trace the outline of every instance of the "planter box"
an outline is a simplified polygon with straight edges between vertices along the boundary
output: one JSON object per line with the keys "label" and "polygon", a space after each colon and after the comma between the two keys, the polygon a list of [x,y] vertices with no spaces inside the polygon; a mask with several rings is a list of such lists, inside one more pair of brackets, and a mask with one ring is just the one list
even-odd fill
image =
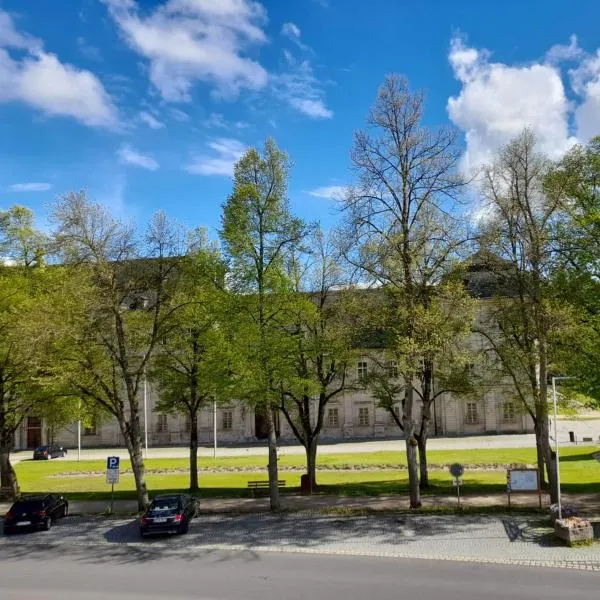
{"label": "planter box", "polygon": [[592,524],[590,522],[582,520],[576,523],[570,523],[564,520],[556,520],[554,525],[556,534],[558,538],[564,541],[570,546],[577,543],[595,539],[594,538],[594,533]]}

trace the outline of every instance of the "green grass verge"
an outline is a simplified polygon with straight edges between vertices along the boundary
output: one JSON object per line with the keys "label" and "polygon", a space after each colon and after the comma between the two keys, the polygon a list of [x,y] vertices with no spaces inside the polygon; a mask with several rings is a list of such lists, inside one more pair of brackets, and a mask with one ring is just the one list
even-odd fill
{"label": "green grass verge", "polygon": [[[407,471],[390,469],[395,465],[406,465],[404,452],[375,452],[367,454],[346,454],[322,455],[319,460],[319,466],[330,468],[318,472],[319,492],[344,496],[378,496],[408,492]],[[68,494],[73,499],[106,499],[110,494],[110,487],[105,483],[104,461],[39,461],[22,461],[15,466],[22,491],[26,493],[41,492],[59,492]],[[520,464],[533,464],[535,460],[535,449],[484,449],[480,450],[431,451],[428,456],[430,465],[442,466],[461,461],[465,466],[463,495],[505,492],[506,472],[501,465]],[[201,497],[240,497],[248,495],[247,484],[249,480],[266,478],[265,460],[255,456],[211,459],[201,458],[199,462],[203,469],[227,468],[231,471],[200,472]],[[576,493],[600,493],[600,463],[591,456],[598,448],[565,448],[561,455],[561,472],[564,492]],[[186,459],[150,459],[145,462],[148,468],[147,483],[152,493],[187,489],[189,480]],[[432,470],[430,476],[432,487],[427,494],[454,494],[454,488],[447,470]],[[133,475],[122,474],[120,483],[115,487],[115,498],[134,498]],[[280,477],[286,480],[285,493],[292,493],[298,490],[301,472],[283,472]],[[280,468],[304,466],[303,456],[281,456]],[[487,471],[469,470],[469,465],[501,466]],[[234,470],[242,468],[255,468],[264,470],[264,474]],[[129,461],[122,461],[122,471],[130,468]],[[181,471],[168,473],[175,468]]]}

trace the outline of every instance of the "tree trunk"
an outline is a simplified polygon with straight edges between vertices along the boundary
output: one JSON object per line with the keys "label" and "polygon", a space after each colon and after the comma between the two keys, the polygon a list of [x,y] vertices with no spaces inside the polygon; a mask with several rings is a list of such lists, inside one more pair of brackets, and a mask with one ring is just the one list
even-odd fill
{"label": "tree trunk", "polygon": [[534,427],[536,442],[537,466],[540,478],[540,484],[544,489],[546,486],[546,482],[545,463],[544,454],[541,442],[541,436],[536,423]]}
{"label": "tree trunk", "polygon": [[0,498],[7,501],[14,501],[19,494],[19,489],[16,474],[11,464],[10,457],[11,444],[2,443],[0,446]]}
{"label": "tree trunk", "polygon": [[537,418],[536,437],[536,443],[539,436],[539,447],[542,453],[547,475],[551,502],[555,504],[558,500],[558,492],[556,466],[556,461],[550,446],[548,422],[546,413],[546,419]]}
{"label": "tree trunk", "polygon": [[318,437],[312,437],[305,448],[306,452],[307,466],[307,473],[310,483],[310,489],[311,493],[315,490],[317,486],[316,477],[316,462],[318,442]]}
{"label": "tree trunk", "polygon": [[417,456],[417,443],[414,434],[413,412],[414,394],[412,384],[406,385],[404,416],[404,430],[406,438],[406,451],[408,468],[409,482],[410,508],[416,509],[421,507],[420,491],[419,486],[419,476]]}
{"label": "tree trunk", "polygon": [[190,448],[189,446],[190,454],[190,491],[194,492],[199,489],[198,478],[198,467],[197,462],[198,458],[197,454],[198,446],[197,412],[193,411],[190,414]]}
{"label": "tree trunk", "polygon": [[149,503],[148,493],[145,478],[145,467],[142,450],[142,439],[139,418],[137,414],[130,415],[130,421],[121,423],[121,429],[130,457],[132,469],[134,476],[139,511],[144,511]]}
{"label": "tree trunk", "polygon": [[266,414],[268,429],[268,470],[269,480],[270,502],[270,509],[274,511],[280,509],[280,503],[278,481],[278,468],[277,445],[277,439],[273,409],[269,406],[266,410]]}
{"label": "tree trunk", "polygon": [[428,468],[426,450],[428,435],[427,428],[423,428],[421,432],[418,436],[415,436],[417,443],[419,457],[420,479],[420,490],[426,489],[430,486],[428,476]]}

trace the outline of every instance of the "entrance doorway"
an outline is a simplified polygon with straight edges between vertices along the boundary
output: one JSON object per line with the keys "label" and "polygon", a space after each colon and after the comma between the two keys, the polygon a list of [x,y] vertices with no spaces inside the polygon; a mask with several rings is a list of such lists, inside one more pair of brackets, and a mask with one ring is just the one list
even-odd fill
{"label": "entrance doorway", "polygon": [[41,445],[42,431],[42,427],[41,418],[37,417],[27,417],[27,449],[35,449]]}

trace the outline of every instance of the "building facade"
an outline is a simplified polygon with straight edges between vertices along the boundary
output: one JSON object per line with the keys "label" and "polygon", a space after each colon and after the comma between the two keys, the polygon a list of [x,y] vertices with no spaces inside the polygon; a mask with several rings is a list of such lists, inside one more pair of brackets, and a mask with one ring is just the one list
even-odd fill
{"label": "building facade", "polygon": [[[441,395],[433,404],[430,436],[458,436],[533,432],[533,421],[514,398],[513,387],[507,383],[500,382],[486,388],[478,396],[459,397],[449,393]],[[380,407],[368,390],[344,392],[329,402],[326,408],[321,439],[328,441],[358,439],[375,439],[401,437],[402,433],[388,411]],[[215,428],[218,444],[251,443],[268,437],[264,419],[249,406],[234,402],[225,406],[207,406],[199,413],[198,426],[200,444],[213,444]],[[160,414],[155,409],[158,397],[154,388],[148,383],[146,420],[148,427],[148,442],[150,446],[186,445],[189,441],[189,420],[183,415]],[[39,417],[27,417],[15,436],[15,449],[29,449],[53,441],[69,448],[77,447],[77,423],[56,432],[49,431]],[[124,445],[116,419],[105,417],[81,430],[82,447],[116,447]],[[364,377],[372,366],[369,356],[358,356],[350,375],[356,379]],[[281,441],[293,442],[296,438],[282,413],[277,421]]]}

